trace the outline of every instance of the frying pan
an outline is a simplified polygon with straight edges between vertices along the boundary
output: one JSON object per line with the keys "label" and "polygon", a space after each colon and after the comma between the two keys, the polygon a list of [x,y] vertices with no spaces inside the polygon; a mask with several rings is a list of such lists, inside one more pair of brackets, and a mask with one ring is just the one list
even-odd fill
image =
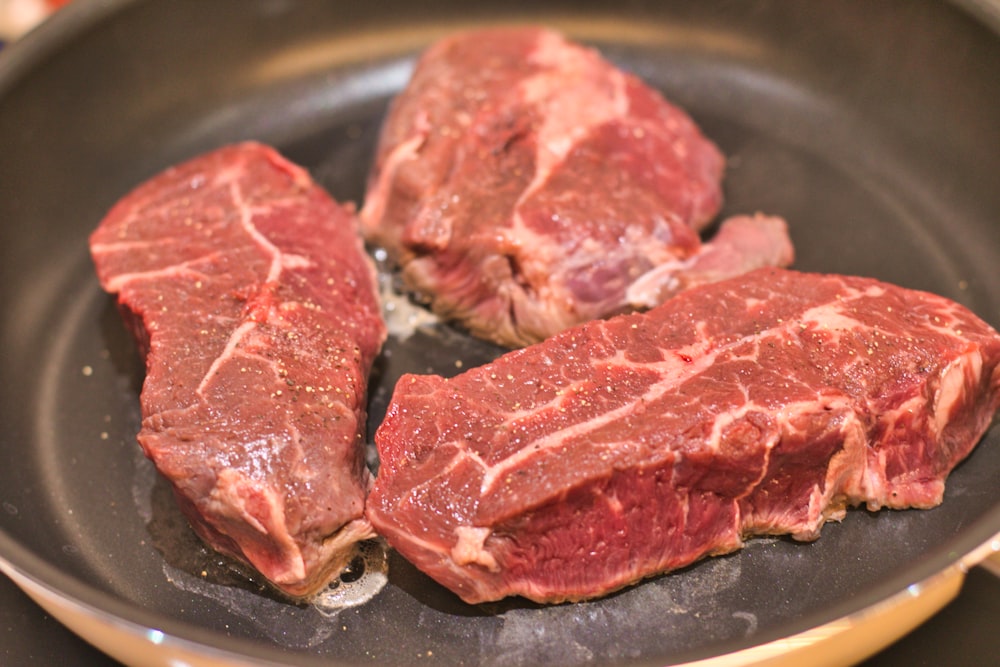
{"label": "frying pan", "polygon": [[[142,367],[109,297],[100,292],[87,254],[86,237],[112,203],[134,185],[168,165],[224,143],[253,138],[272,144],[313,173],[338,199],[360,201],[378,128],[388,100],[405,84],[415,55],[432,40],[458,28],[498,22],[545,23],[598,48],[688,110],[729,157],[725,213],[764,211],[788,218],[801,269],[868,275],[953,298],[1000,325],[1000,86],[1000,11],[995,3],[910,0],[801,2],[781,0],[679,2],[453,1],[337,3],[300,0],[78,0],[0,57],[0,424],[0,568],[69,627],[124,661],[166,665],[176,655],[193,664],[661,664],[718,659],[734,664],[787,654],[843,629],[865,627],[907,601],[922,601],[900,629],[878,626],[845,651],[810,656],[814,663],[857,660],[925,617],[954,595],[963,569],[997,548],[991,539],[1000,532],[1000,428],[993,428],[969,459],[951,474],[944,503],[934,510],[872,513],[857,509],[809,545],[778,538],[753,540],[741,551],[662,576],[595,602],[541,607],[518,600],[469,607],[390,553],[388,583],[368,602],[333,613],[276,600],[194,541],[135,442]],[[453,373],[499,352],[441,324],[429,324],[391,339],[373,378],[370,428],[378,423],[394,380],[404,371]]]}

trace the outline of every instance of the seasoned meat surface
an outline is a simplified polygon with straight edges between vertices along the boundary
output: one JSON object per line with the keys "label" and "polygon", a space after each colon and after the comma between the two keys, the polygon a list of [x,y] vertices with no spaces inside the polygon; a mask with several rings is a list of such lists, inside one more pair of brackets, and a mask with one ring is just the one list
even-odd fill
{"label": "seasoned meat surface", "polygon": [[847,507],[929,508],[941,502],[947,474],[976,446],[1000,404],[1000,335],[967,309],[944,298],[863,278],[764,269],[690,289],[648,312],[587,323],[450,379],[409,374],[398,382],[386,418],[375,436],[382,464],[366,510],[373,524],[404,557],[472,604],[517,594],[543,603],[600,596],[651,575],[740,548],[746,536],[788,534],[799,540],[817,539],[825,521],[842,519]]}
{"label": "seasoned meat surface", "polygon": [[91,249],[102,287],[115,294],[145,356],[147,371],[141,394],[142,426],[137,440],[174,489],[178,500],[199,535],[211,546],[248,562],[280,589],[291,596],[308,595],[340,570],[354,543],[374,534],[362,511],[370,480],[363,453],[367,375],[386,334],[376,296],[373,268],[361,245],[353,209],[336,204],[305,172],[264,145],[249,143],[222,147],[157,175],[117,202],[91,236]]}
{"label": "seasoned meat surface", "polygon": [[790,264],[793,253],[783,219],[765,216],[741,216],[723,224],[725,238],[719,251],[698,236],[719,211],[724,158],[687,115],[637,78],[606,62],[597,52],[570,42],[551,30],[529,27],[488,29],[456,34],[433,45],[419,60],[409,85],[394,101],[383,127],[361,217],[363,231],[370,243],[384,247],[399,264],[407,286],[427,299],[437,314],[459,321],[474,334],[511,347],[532,343],[579,322],[661,302],[681,289],[763,266]]}

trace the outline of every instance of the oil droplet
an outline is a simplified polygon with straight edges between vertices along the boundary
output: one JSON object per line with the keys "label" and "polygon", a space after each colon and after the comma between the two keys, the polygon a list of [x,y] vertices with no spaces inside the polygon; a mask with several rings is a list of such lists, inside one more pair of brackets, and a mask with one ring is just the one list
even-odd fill
{"label": "oil droplet", "polygon": [[423,305],[416,303],[406,292],[393,272],[385,249],[378,248],[373,253],[378,271],[378,290],[383,309],[383,316],[388,332],[402,341],[407,339],[419,329],[432,327],[440,322],[439,318]]}
{"label": "oil droplet", "polygon": [[355,548],[355,554],[338,579],[314,597],[311,602],[316,609],[325,614],[334,614],[342,610],[367,603],[379,593],[388,581],[387,543],[380,539],[373,539],[359,543]]}

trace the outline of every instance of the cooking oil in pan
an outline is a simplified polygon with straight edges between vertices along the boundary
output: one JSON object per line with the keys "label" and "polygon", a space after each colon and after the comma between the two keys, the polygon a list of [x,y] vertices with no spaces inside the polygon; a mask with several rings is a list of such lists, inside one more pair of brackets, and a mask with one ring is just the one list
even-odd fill
{"label": "cooking oil in pan", "polygon": [[[289,601],[263,581],[259,575],[248,567],[209,548],[198,538],[177,506],[168,484],[153,471],[149,463],[143,459],[137,467],[144,472],[136,486],[145,489],[145,493],[136,492],[136,498],[147,498],[146,502],[140,504],[140,510],[147,519],[147,527],[154,546],[163,558],[165,575],[176,587],[210,597],[234,608],[236,591],[243,590],[271,599],[280,604],[299,605],[303,603]],[[388,582],[387,545],[379,538],[358,543],[348,566],[328,587],[309,600],[309,605],[325,616],[369,602]]]}
{"label": "cooking oil in pan", "polygon": [[374,539],[356,544],[356,554],[338,578],[310,601],[319,611],[330,614],[366,603],[381,591],[388,581],[388,570],[387,547],[381,539]]}

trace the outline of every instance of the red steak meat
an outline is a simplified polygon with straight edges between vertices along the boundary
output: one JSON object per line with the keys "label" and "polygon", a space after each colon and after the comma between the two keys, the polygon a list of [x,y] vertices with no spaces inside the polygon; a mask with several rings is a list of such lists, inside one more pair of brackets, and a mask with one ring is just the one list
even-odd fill
{"label": "red steak meat", "polygon": [[289,596],[307,596],[340,571],[355,542],[374,535],[362,509],[370,481],[363,454],[367,375],[386,334],[376,295],[373,268],[360,243],[353,209],[336,204],[304,171],[263,145],[248,143],[221,148],[166,171],[144,183],[116,204],[89,239],[101,286],[115,294],[145,356],[147,371],[141,394],[142,427],[137,439],[147,455],[173,486],[177,499],[197,532],[210,546],[246,561]]}
{"label": "red steak meat", "polygon": [[476,335],[511,347],[535,342],[571,325],[622,311],[653,306],[684,288],[765,266],[790,264],[793,253],[783,219],[764,216],[741,216],[722,222],[720,238],[703,243],[698,234],[719,212],[724,158],[687,115],[637,78],[606,62],[597,52],[572,43],[553,31],[529,27],[488,29],[456,34],[433,45],[419,60],[409,85],[394,101],[383,126],[361,218],[364,235],[399,263],[406,286],[428,299],[435,313],[458,321]]}
{"label": "red steak meat", "polygon": [[1000,335],[964,307],[941,297],[863,278],[763,269],[692,289],[647,312],[586,323],[448,380],[435,376],[402,376],[376,438],[382,464],[366,510],[373,524],[401,554],[470,603],[520,595],[543,603],[599,596],[654,574],[684,566],[704,556],[738,550],[747,536],[789,534],[800,541],[817,539],[825,521],[842,519],[847,507],[929,508],[941,502],[947,474],[976,446],[1000,404]]}

